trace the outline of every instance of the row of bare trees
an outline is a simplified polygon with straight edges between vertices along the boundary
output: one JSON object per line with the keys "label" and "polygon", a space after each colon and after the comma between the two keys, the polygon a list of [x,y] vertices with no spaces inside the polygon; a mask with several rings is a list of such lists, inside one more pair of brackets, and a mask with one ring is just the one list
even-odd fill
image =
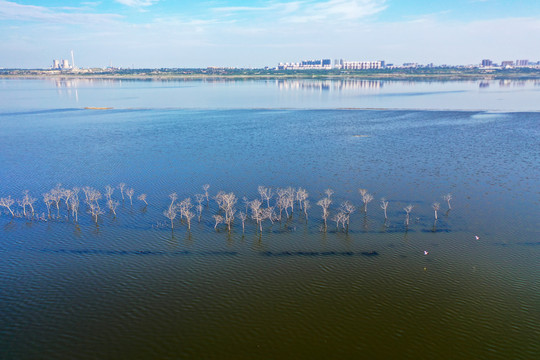
{"label": "row of bare trees", "polygon": [[[214,229],[224,223],[230,232],[236,219],[240,219],[244,233],[246,222],[250,219],[256,223],[258,230],[262,232],[265,220],[273,223],[277,221],[281,222],[284,217],[288,221],[293,215],[296,207],[307,221],[308,217],[308,211],[311,207],[308,192],[303,188],[275,188],[259,186],[257,190],[260,198],[250,199],[243,197],[243,210],[237,210],[238,197],[233,193],[220,191],[213,197],[218,207],[217,213],[212,215],[215,222]],[[55,217],[51,213],[51,208],[56,208],[56,217],[60,216],[61,207],[65,208],[74,221],[78,223],[78,215],[81,203],[79,196],[81,190],[84,196],[83,201],[86,210],[92,217],[93,221],[98,222],[98,218],[108,210],[115,217],[120,201],[113,198],[115,190],[119,189],[122,202],[127,197],[132,205],[135,191],[124,183],[120,183],[117,187],[105,186],[103,193],[97,189],[86,186],[82,188],[64,188],[59,184],[48,192],[43,194],[43,201],[46,205],[48,218]],[[202,186],[203,193],[195,194],[195,205],[189,197],[179,202],[177,193],[171,193],[169,197],[171,201],[168,207],[163,211],[163,215],[170,220],[171,228],[174,229],[174,222],[177,217],[191,229],[192,219],[196,217],[201,221],[204,207],[210,204],[209,183]],[[338,230],[348,231],[350,223],[350,217],[357,209],[353,203],[347,200],[341,203],[333,212],[333,216],[330,220],[330,208],[333,203],[333,189],[326,189],[324,197],[315,204],[321,207],[323,224],[321,230],[326,231],[328,226],[328,220],[334,221]],[[22,210],[22,214],[14,212],[12,207],[16,201],[10,197],[0,198],[0,206],[6,208],[13,217],[19,216],[33,219],[35,211],[34,205],[37,200],[30,195],[29,191],[25,190],[22,197],[17,203]],[[366,189],[358,189],[362,202],[361,210],[367,215],[368,209],[368,204],[375,199]],[[380,206],[384,213],[385,223],[388,218],[387,211],[389,202],[383,197],[380,202]],[[413,205],[409,205],[404,208],[405,214],[405,224],[408,228]],[[434,202],[432,206],[437,221],[440,208],[440,203]],[[450,211],[452,195],[448,194],[443,196]],[[142,193],[136,198],[148,205],[146,194]]]}
{"label": "row of bare trees", "polygon": [[[105,186],[104,192],[105,198],[105,204],[100,204],[103,198],[103,193],[97,189],[87,186],[80,188],[76,187],[72,188],[65,188],[58,184],[48,192],[42,194],[43,201],[47,210],[47,216],[43,215],[42,219],[48,219],[60,217],[61,208],[66,208],[67,216],[71,216],[75,222],[78,222],[78,214],[80,210],[81,201],[79,197],[80,192],[82,191],[87,212],[91,215],[93,220],[97,223],[99,216],[105,214],[105,209],[108,209],[116,218],[116,210],[120,202],[112,198],[115,188],[109,185]],[[11,213],[12,217],[22,217],[32,219],[35,217],[34,203],[38,200],[29,194],[29,190],[24,190],[22,199],[16,200],[23,213],[15,212],[12,208],[15,201],[11,196],[0,198],[0,207],[4,207]],[[124,193],[129,199],[131,205],[135,192],[133,188],[127,188],[125,183],[120,183],[117,188],[120,190],[123,202],[125,200]],[[147,200],[147,195],[143,193],[136,198],[148,205]],[[50,210],[56,208],[56,216],[53,214],[54,210]]]}
{"label": "row of bare trees", "polygon": [[[239,199],[234,193],[218,192],[214,199],[218,206],[218,211],[213,216],[215,230],[221,224],[225,224],[229,232],[236,218],[240,220],[242,227],[242,232],[245,232],[246,221],[250,219],[256,223],[258,230],[262,232],[264,221],[268,221],[272,224],[277,221],[281,222],[283,218],[287,220],[291,218],[297,205],[307,222],[310,205],[308,192],[302,188],[297,189],[290,187],[273,189],[269,187],[259,186],[258,191],[260,198],[250,200],[246,197],[242,198],[244,206],[242,210],[235,209]],[[193,206],[189,197],[181,202],[177,202],[178,197],[176,193],[170,194],[171,202],[168,207],[162,214],[171,221],[171,228],[174,229],[174,221],[180,213],[180,221],[185,220],[189,230],[191,226],[191,220],[195,215],[191,210]],[[337,230],[348,231],[351,215],[356,211],[356,207],[349,201],[343,201],[337,210],[331,220],[335,221]],[[321,229],[326,232],[328,225],[328,220],[330,216],[330,207],[333,202],[332,196],[335,192],[331,189],[327,189],[323,198],[318,201],[317,205],[321,207],[324,225]],[[201,204],[206,200],[207,206],[209,202],[208,190],[209,184],[203,186],[204,194],[194,194],[197,203],[195,207],[200,223],[204,206]],[[362,211],[367,214],[369,203],[375,198],[365,189],[359,189],[362,201]],[[381,198],[380,206],[384,212],[385,222],[388,218],[387,211],[389,203],[385,198]],[[405,214],[405,225],[409,227],[410,216],[413,206],[409,205],[404,208]],[[440,203],[434,203],[435,219],[437,219],[437,212],[440,207]],[[452,196],[449,194],[442,197],[447,201],[449,209]]]}

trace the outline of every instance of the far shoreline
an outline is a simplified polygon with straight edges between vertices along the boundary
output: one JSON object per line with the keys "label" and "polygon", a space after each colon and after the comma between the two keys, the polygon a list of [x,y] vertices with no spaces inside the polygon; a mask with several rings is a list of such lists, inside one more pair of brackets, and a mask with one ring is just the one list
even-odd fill
{"label": "far shoreline", "polygon": [[0,70],[0,79],[43,79],[66,80],[84,79],[107,80],[170,81],[213,80],[219,81],[228,80],[363,80],[395,81],[480,81],[503,80],[540,80],[540,69],[535,68],[495,70],[446,68],[442,69],[396,69],[365,71],[358,71],[318,70],[314,71],[296,70],[285,70],[281,71],[260,69],[215,69],[113,69],[109,70],[97,69],[74,71],[8,69]]}

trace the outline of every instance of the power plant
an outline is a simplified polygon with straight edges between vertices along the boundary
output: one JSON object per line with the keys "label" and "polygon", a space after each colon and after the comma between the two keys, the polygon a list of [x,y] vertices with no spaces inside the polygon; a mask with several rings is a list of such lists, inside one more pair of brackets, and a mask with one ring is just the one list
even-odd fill
{"label": "power plant", "polygon": [[63,59],[59,60],[57,59],[53,59],[52,69],[55,70],[72,70],[76,69],[74,61],[74,54],[72,49],[71,52],[71,59],[72,61],[70,66],[68,59]]}

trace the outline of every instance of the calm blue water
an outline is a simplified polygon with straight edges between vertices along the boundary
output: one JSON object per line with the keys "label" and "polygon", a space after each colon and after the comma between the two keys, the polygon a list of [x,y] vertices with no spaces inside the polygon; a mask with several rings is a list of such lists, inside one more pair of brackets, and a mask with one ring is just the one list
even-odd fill
{"label": "calm blue water", "polygon": [[[510,84],[492,82],[488,88],[475,82],[347,84],[343,82],[227,82],[223,83],[79,82],[69,87],[46,81],[1,80],[0,85],[0,197],[21,198],[24,189],[38,199],[34,206],[39,214],[48,212],[40,196],[60,183],[66,188],[90,186],[100,189],[123,182],[148,196],[148,206],[135,199],[132,205],[115,190],[113,197],[121,202],[115,217],[108,211],[95,223],[82,204],[76,224],[62,205],[47,221],[12,218],[4,208],[0,217],[0,356],[7,359],[42,358],[428,358],[532,359],[539,354],[540,317],[539,260],[539,113],[535,112],[536,83]],[[223,225],[214,231],[213,215],[219,212],[213,199],[204,209],[200,224],[194,218],[191,231],[177,218],[174,233],[163,213],[174,190],[181,200],[201,192],[202,184],[209,183],[211,196],[222,190],[238,195],[237,211],[243,210],[242,197],[258,198],[257,185],[305,187],[312,205],[307,221],[297,210],[291,219],[273,224],[266,220],[261,234],[253,220],[247,221],[244,235],[237,219],[230,234]],[[376,197],[365,212],[353,212],[349,231],[337,231],[333,222],[322,232],[321,208],[315,204],[329,187],[335,191],[330,212],[334,215],[343,200],[362,207],[358,188],[365,188]],[[514,110],[487,106],[485,111],[455,111],[459,109],[483,108],[484,104],[505,104]],[[403,206],[413,204],[410,227],[405,227]],[[387,223],[378,204],[381,197],[389,199]],[[440,219],[435,224],[431,203],[441,202]],[[453,193],[451,212],[440,196]],[[352,107],[383,107],[387,110],[338,110]],[[112,106],[112,110],[88,110],[85,106]],[[475,103],[476,96],[486,98],[485,103]]]}

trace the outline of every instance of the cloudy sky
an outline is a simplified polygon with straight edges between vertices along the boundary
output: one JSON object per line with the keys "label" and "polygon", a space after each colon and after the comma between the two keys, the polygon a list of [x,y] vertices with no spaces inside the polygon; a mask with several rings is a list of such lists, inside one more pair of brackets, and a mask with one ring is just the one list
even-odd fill
{"label": "cloudy sky", "polygon": [[321,58],[356,60],[384,60],[390,63],[412,62],[442,64],[474,64],[487,57],[495,61],[523,59],[540,61],[540,0],[303,0],[295,1],[265,0],[243,1],[221,0],[210,1],[168,0],[110,0],[106,1],[30,0],[0,1],[0,67],[45,68],[51,66],[53,58],[70,58],[70,50],[74,50],[76,66],[85,67],[119,66],[126,67],[195,67],[218,66],[253,67],[274,66],[278,63]]}

